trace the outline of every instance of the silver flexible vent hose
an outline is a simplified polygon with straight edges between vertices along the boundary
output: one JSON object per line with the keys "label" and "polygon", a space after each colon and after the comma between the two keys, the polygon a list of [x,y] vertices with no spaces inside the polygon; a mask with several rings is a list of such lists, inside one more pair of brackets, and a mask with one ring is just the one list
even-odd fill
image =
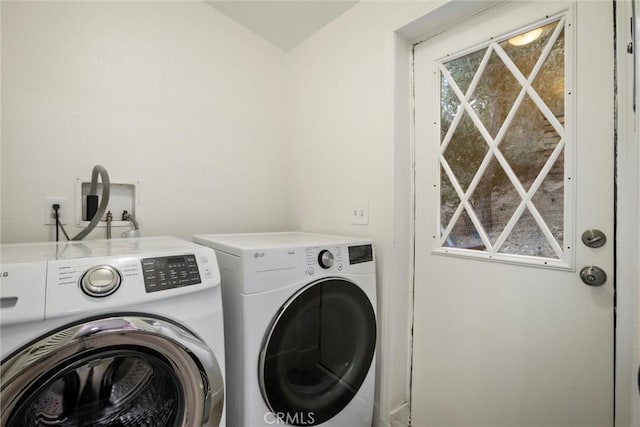
{"label": "silver flexible vent hose", "polygon": [[108,174],[105,168],[100,165],[95,165],[92,171],[92,174],[89,195],[97,195],[98,176],[99,174],[102,184],[102,194],[99,206],[97,211],[90,222],[82,231],[72,238],[73,241],[81,240],[94,230],[105,212],[109,201],[110,193],[110,182]]}

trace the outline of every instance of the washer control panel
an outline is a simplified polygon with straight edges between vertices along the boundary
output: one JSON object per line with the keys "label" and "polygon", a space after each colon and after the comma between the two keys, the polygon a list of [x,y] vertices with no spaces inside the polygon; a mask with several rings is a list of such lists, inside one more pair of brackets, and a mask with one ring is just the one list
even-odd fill
{"label": "washer control panel", "polygon": [[[147,305],[173,298],[196,294],[213,296],[220,293],[220,275],[215,253],[212,249],[175,238],[162,237],[98,240],[47,245],[44,249],[50,248],[52,252],[43,267],[45,276],[41,281],[43,297],[40,302],[34,297],[28,296],[24,299],[39,305],[44,312],[44,319],[83,313],[94,313],[105,310],[148,310]],[[162,310],[173,310],[170,301]],[[24,293],[17,296],[28,295],[28,288],[23,285]],[[181,312],[182,307],[176,307],[177,312]]]}
{"label": "washer control panel", "polygon": [[141,259],[145,288],[147,293],[187,286],[201,283],[201,279],[195,255],[189,254],[187,255],[147,258]]}

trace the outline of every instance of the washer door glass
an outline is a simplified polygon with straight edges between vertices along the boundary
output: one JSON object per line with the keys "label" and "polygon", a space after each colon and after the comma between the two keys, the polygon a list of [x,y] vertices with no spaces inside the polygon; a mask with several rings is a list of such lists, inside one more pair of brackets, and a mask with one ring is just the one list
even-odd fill
{"label": "washer door glass", "polygon": [[374,310],[366,294],[355,284],[345,279],[331,278],[315,282],[302,289],[288,300],[272,323],[265,340],[260,358],[260,381],[263,396],[272,412],[282,421],[291,425],[313,425],[322,423],[339,413],[354,397],[368,374],[375,353],[376,335],[376,322]]}
{"label": "washer door glass", "polygon": [[31,342],[2,361],[1,370],[2,389],[0,398],[2,426],[85,426],[100,427],[143,426],[166,427],[218,425],[222,412],[223,398],[222,375],[214,355],[201,340],[179,325],[166,319],[138,316],[115,316],[69,325]]}
{"label": "washer door glass", "polygon": [[69,364],[56,372],[50,372],[49,378],[43,378],[43,384],[26,394],[10,418],[8,426],[120,426],[124,425],[137,426],[179,426],[184,412],[184,407],[181,397],[182,387],[167,361],[157,355],[147,354],[141,351],[122,350],[92,355]]}

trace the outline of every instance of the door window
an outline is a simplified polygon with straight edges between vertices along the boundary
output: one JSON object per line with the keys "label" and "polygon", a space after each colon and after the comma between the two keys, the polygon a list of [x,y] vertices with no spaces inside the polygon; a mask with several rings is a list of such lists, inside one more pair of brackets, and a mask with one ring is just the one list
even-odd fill
{"label": "door window", "polygon": [[570,136],[565,124],[565,16],[560,16],[513,32],[486,44],[445,57],[436,63],[439,80],[438,172],[439,203],[436,239],[436,252],[476,256],[482,251],[484,258],[503,259],[515,254],[520,262],[549,263],[539,257],[570,264],[566,251],[570,246],[566,231],[567,192],[571,178],[565,159],[565,151],[570,145]]}
{"label": "door window", "polygon": [[366,294],[352,282],[342,279],[326,279],[309,285],[288,301],[270,328],[262,350],[260,364],[260,381],[264,398],[274,414],[290,425],[313,425],[322,423],[339,413],[355,396],[370,370],[375,350],[376,336],[376,322],[373,308]]}

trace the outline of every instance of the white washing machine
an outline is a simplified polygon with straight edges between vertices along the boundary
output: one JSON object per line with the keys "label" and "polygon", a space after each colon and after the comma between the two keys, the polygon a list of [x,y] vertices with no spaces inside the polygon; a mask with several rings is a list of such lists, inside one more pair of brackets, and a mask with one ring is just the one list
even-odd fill
{"label": "white washing machine", "polygon": [[240,426],[282,425],[371,426],[374,406],[376,332],[376,285],[373,247],[371,240],[302,233],[265,233],[226,235],[195,235],[193,241],[215,248],[221,271],[224,308],[227,361],[227,414],[229,425]]}
{"label": "white washing machine", "polygon": [[223,318],[219,272],[214,250],[178,239],[161,237],[61,243],[0,245],[0,338],[2,357],[0,372],[0,426],[124,426],[185,427],[225,425],[224,390],[224,351]]}

